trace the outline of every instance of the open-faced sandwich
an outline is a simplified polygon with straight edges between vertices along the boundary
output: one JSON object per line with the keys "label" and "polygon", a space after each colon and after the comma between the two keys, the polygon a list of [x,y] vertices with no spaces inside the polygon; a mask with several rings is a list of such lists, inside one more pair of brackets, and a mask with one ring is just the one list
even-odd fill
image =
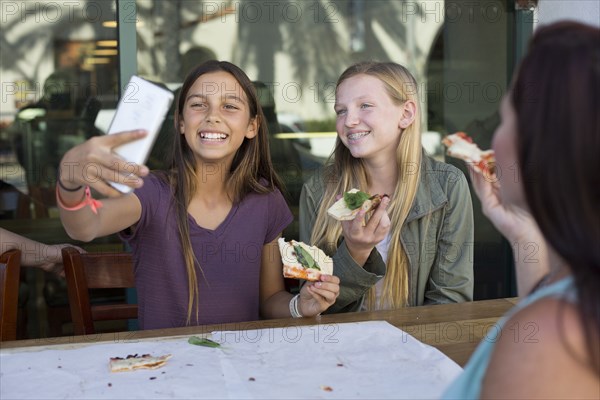
{"label": "open-faced sandwich", "polygon": [[475,170],[481,172],[487,170],[493,173],[495,166],[495,159],[493,150],[482,151],[465,132],[458,132],[453,134],[449,135],[442,139],[442,143],[447,147],[447,154],[450,156],[461,159],[471,164]]}
{"label": "open-faced sandwich", "polygon": [[165,365],[167,361],[173,355],[169,354],[158,356],[152,356],[148,354],[141,355],[136,354],[132,355],[129,355],[124,358],[118,357],[110,357],[109,367],[111,372],[118,372],[131,371],[141,369],[156,369]]}
{"label": "open-faced sandwich", "polygon": [[279,238],[278,243],[283,265],[283,274],[285,278],[303,279],[309,281],[318,281],[321,274],[326,274],[331,275],[333,272],[333,260],[320,249],[315,246],[308,246],[307,244],[293,240],[286,242],[284,238]]}
{"label": "open-faced sandwich", "polygon": [[363,209],[367,212],[374,210],[381,203],[382,197],[380,194],[373,195],[363,192],[358,189],[352,189],[347,192],[327,210],[328,214],[335,219],[340,221],[353,220],[361,209]]}

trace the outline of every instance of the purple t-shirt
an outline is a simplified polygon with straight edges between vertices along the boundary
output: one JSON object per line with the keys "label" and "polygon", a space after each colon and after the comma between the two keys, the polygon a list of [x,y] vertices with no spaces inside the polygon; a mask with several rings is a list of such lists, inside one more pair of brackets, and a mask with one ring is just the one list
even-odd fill
{"label": "purple t-shirt", "polygon": [[[202,228],[188,215],[192,247],[203,272],[197,271],[199,298],[199,324],[211,324],[259,320],[259,283],[262,249],[264,245],[274,240],[293,219],[292,215],[281,193],[277,190],[268,194],[250,193],[238,204],[234,204],[224,221],[214,230]],[[134,232],[128,233],[122,232],[120,236],[132,246],[139,310],[140,329],[153,329],[186,326],[188,305],[188,279],[178,229],[175,209],[172,205],[171,188],[167,183],[151,174],[144,181],[144,186],[134,192],[141,202],[142,213]],[[195,312],[192,312],[191,324],[196,324]]]}

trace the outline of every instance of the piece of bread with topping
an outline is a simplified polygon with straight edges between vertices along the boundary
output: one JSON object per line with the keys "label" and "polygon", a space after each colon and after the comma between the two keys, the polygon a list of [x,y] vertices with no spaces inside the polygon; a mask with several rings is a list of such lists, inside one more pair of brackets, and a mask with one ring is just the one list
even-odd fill
{"label": "piece of bread with topping", "polygon": [[381,203],[382,197],[380,194],[372,195],[361,191],[358,189],[354,188],[343,194],[345,195],[334,203],[327,211],[328,215],[339,221],[353,220],[362,208],[367,212],[374,210]]}
{"label": "piece of bread with topping", "polygon": [[481,150],[465,132],[459,132],[449,135],[442,139],[442,143],[447,147],[447,154],[452,157],[458,158],[471,164],[475,170],[482,172],[487,170],[493,173],[495,168],[495,158],[493,150]]}
{"label": "piece of bread with topping", "polygon": [[308,246],[307,244],[293,240],[286,242],[284,238],[279,238],[278,243],[283,265],[283,274],[285,278],[303,279],[309,281],[319,281],[321,274],[333,275],[333,260],[320,249],[315,246]]}

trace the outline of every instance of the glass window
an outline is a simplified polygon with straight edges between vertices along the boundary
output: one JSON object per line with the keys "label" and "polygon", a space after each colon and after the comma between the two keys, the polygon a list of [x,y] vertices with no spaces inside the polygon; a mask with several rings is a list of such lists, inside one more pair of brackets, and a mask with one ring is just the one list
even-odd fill
{"label": "glass window", "polygon": [[[117,1],[83,0],[75,2],[0,2],[2,100],[0,112],[0,226],[42,242],[61,243],[70,241],[59,222],[54,196],[57,163],[66,150],[92,136],[105,132],[118,101],[120,78],[135,65],[137,74],[177,92],[186,73],[195,65],[210,58],[231,61],[245,70],[256,86],[269,121],[272,157],[285,183],[296,220],[283,234],[288,238],[297,238],[298,201],[302,184],[330,155],[336,139],[333,105],[336,79],[353,62],[364,60],[395,61],[408,67],[419,83],[423,114],[423,147],[436,158],[444,159],[441,137],[459,130],[468,131],[482,147],[488,147],[498,119],[496,110],[509,82],[515,60],[514,0],[488,0],[482,3],[465,0],[430,0],[417,2],[393,0],[330,0],[242,1],[141,0]],[[511,249],[481,213],[479,204],[474,196],[476,227],[475,247],[476,299],[513,295]],[[163,168],[172,137],[172,116],[168,116],[148,162],[151,168]],[[136,35],[122,34],[118,43],[117,5],[127,3],[127,19],[136,18]],[[85,245],[91,251],[123,246],[114,234]],[[119,48],[136,48],[136,54],[119,54]],[[445,160],[464,170],[461,163],[449,158]],[[131,61],[119,66],[119,56]]]}
{"label": "glass window", "polygon": [[[74,242],[66,235],[58,217],[54,191],[58,163],[64,153],[73,146],[100,132],[96,126],[96,119],[103,108],[114,108],[119,95],[118,84],[119,71],[116,20],[116,1],[4,1],[0,2],[0,73],[2,77],[0,107],[0,227],[47,244]],[[18,339],[68,334],[69,310],[64,279],[37,269],[24,269],[20,298]],[[84,245],[88,251],[122,248],[122,243],[113,235]],[[26,252],[38,249],[21,249]]]}
{"label": "glass window", "polygon": [[86,2],[2,2],[2,95],[1,128],[2,186],[0,212],[2,226],[46,243],[59,243],[69,240],[61,229],[54,198],[54,188],[59,160],[69,148],[100,132],[94,124],[102,108],[113,108],[118,98],[118,51],[116,38],[114,1]]}
{"label": "glass window", "polygon": [[[513,59],[514,2],[506,0],[492,0],[484,2],[430,0],[421,2],[391,0],[303,1],[172,1],[137,0],[138,18],[138,72],[149,79],[160,82],[176,90],[185,75],[194,65],[211,58],[230,61],[242,67],[256,83],[269,121],[272,157],[286,184],[295,217],[302,184],[313,171],[322,165],[332,151],[336,139],[333,105],[336,80],[342,71],[353,62],[364,60],[395,61],[408,67],[418,81],[423,111],[423,145],[430,154],[439,159],[444,159],[442,136],[461,130],[468,131],[484,149],[489,147],[498,118],[497,109],[510,77]],[[473,196],[476,221],[475,260],[476,278],[476,299],[511,295],[511,257],[508,245],[482,214],[477,199]],[[162,160],[169,143],[172,124],[170,120],[163,129],[161,146],[157,147],[151,160]],[[297,238],[297,220],[283,233],[286,237]],[[461,162],[449,158],[447,161],[466,171]]]}

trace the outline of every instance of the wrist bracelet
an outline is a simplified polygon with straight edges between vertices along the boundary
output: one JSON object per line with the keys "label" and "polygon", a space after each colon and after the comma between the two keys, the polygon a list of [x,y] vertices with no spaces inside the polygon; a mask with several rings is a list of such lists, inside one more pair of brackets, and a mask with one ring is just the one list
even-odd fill
{"label": "wrist bracelet", "polygon": [[74,192],[78,191],[83,188],[82,184],[75,188],[69,188],[65,186],[64,185],[61,181],[60,178],[61,176],[60,171],[60,167],[57,173],[57,179],[56,177],[57,182],[57,185],[62,189],[68,192]]}
{"label": "wrist bracelet", "polygon": [[103,205],[101,201],[94,199],[91,195],[91,191],[89,186],[85,186],[85,192],[83,200],[79,203],[74,206],[69,207],[65,205],[60,196],[58,187],[57,185],[56,191],[56,195],[57,205],[61,208],[67,211],[76,211],[85,207],[89,205],[91,209],[94,214],[98,214],[98,209],[102,207]]}
{"label": "wrist bracelet", "polygon": [[300,312],[298,307],[299,295],[300,294],[296,294],[290,301],[289,306],[290,313],[293,318],[302,318],[303,316]]}

